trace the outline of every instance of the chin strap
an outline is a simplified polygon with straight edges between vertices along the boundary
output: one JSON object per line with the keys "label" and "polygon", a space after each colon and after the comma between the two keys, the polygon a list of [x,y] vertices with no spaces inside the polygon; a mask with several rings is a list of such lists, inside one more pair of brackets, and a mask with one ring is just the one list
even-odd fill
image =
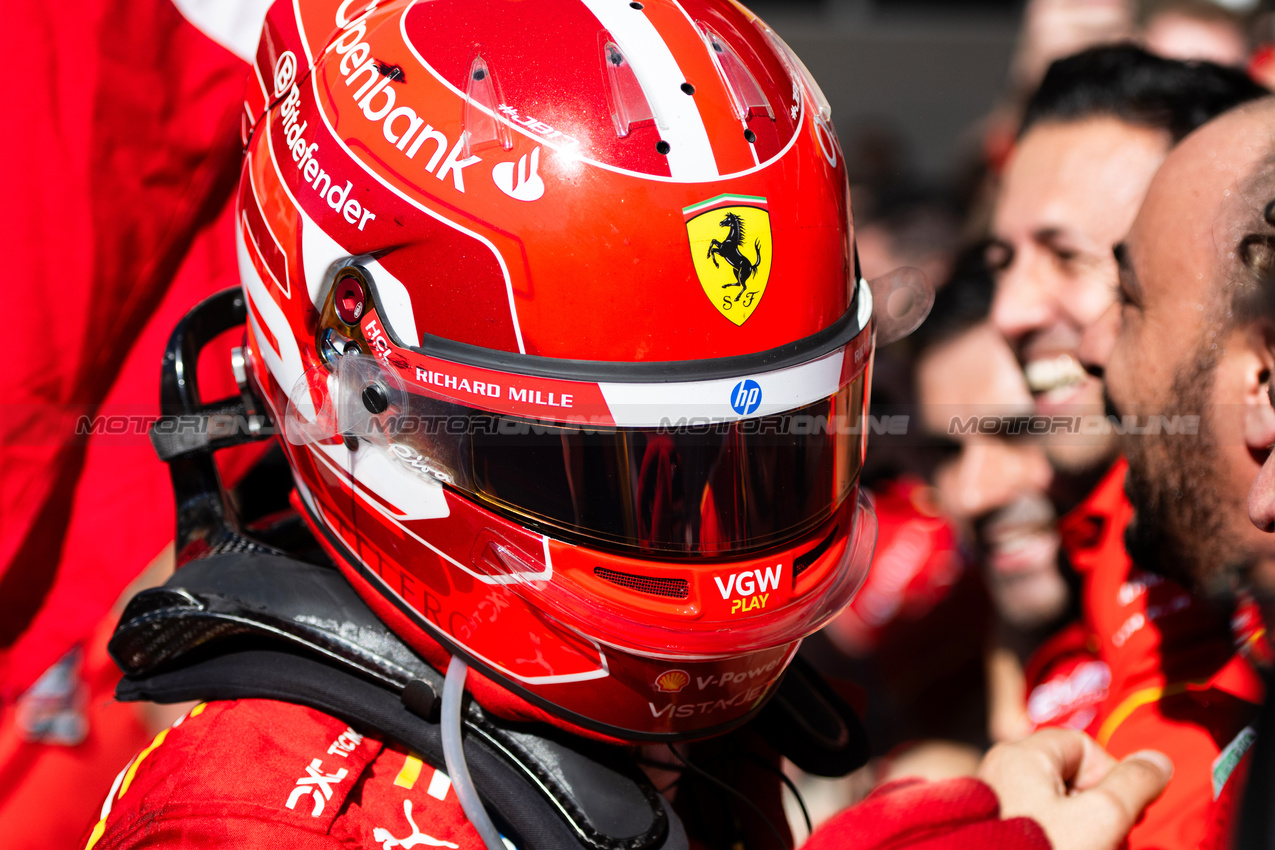
{"label": "chin strap", "polygon": [[488,850],[506,850],[504,841],[489,816],[472,781],[464,753],[461,729],[461,707],[467,670],[467,664],[458,656],[452,656],[445,679],[442,698],[442,743],[447,771],[465,815],[481,836]]}

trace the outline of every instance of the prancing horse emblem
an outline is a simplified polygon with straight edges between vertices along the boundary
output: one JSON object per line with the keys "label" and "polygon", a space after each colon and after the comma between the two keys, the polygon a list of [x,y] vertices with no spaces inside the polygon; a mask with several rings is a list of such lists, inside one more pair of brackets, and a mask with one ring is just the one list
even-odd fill
{"label": "prancing horse emblem", "polygon": [[738,326],[749,318],[762,299],[773,263],[772,240],[767,200],[761,197],[737,195],[722,195],[683,209],[694,267],[702,288],[717,311]]}
{"label": "prancing horse emblem", "polygon": [[719,226],[728,228],[728,234],[724,240],[712,239],[706,256],[713,261],[715,267],[720,267],[716,259],[720,256],[734,269],[735,283],[722,284],[723,288],[736,285],[741,288],[733,300],[738,302],[747,290],[747,282],[761,262],[761,243],[759,238],[753,242],[757,260],[749,260],[740,250],[744,238],[745,228],[743,219],[735,213],[728,211]]}

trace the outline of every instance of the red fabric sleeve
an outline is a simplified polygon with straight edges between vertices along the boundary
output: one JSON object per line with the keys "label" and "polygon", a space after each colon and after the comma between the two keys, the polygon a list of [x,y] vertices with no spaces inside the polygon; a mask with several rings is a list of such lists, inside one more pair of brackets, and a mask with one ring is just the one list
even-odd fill
{"label": "red fabric sleeve", "polygon": [[336,848],[451,847],[460,850],[483,850],[482,839],[466,818],[448,776],[400,748],[354,732],[345,722],[309,708],[267,700],[202,703],[158,736],[125,767],[102,806],[100,820],[84,835],[84,850],[139,850],[145,848],[276,850],[332,850]]}
{"label": "red fabric sleeve", "polygon": [[1028,818],[999,819],[999,802],[989,785],[972,778],[960,778],[941,782],[927,782],[917,779],[904,779],[885,784],[859,803],[845,810],[821,826],[803,846],[804,850],[882,850],[898,847],[958,850],[993,847],[1015,850],[1049,850],[1050,845],[1041,826]]}
{"label": "red fabric sleeve", "polygon": [[[24,36],[13,43],[10,59],[22,72],[6,75],[4,87],[20,124],[0,136],[0,160],[21,165],[5,175],[9,201],[0,208],[0,231],[23,343],[9,347],[0,379],[5,414],[0,417],[0,702],[21,692],[74,645],[85,641],[127,583],[139,574],[172,537],[172,510],[165,469],[154,457],[143,434],[128,446],[95,446],[74,431],[79,416],[100,413],[108,402],[118,413],[157,414],[159,356],[175,319],[206,294],[237,282],[229,227],[209,228],[226,209],[238,173],[240,113],[248,65],[192,26],[168,0],[90,0],[68,5],[27,0],[6,5],[9,23]],[[191,250],[202,234],[206,250]]]}

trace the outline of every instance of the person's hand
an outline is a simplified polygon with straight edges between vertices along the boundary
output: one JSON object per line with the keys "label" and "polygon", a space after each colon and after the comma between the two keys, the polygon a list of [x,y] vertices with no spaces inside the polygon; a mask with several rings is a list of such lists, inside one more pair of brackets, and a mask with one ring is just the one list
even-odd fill
{"label": "person's hand", "polygon": [[1161,752],[1146,749],[1117,762],[1089,736],[1074,730],[1044,729],[1021,741],[994,746],[983,759],[978,777],[991,786],[999,798],[1002,818],[1029,817],[1041,825],[1055,850],[1110,850],[1120,844],[1144,808],[1164,790],[1174,772],[1171,761]]}

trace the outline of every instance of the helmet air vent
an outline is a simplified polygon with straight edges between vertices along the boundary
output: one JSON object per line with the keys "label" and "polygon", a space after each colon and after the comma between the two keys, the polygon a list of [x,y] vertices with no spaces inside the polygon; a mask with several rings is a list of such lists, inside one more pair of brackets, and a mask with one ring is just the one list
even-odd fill
{"label": "helmet air vent", "polygon": [[634,129],[654,123],[655,115],[631,65],[617,44],[603,31],[600,37],[603,71],[608,84],[608,103],[617,135],[621,138],[627,137]]}
{"label": "helmet air vent", "polygon": [[822,541],[803,554],[794,558],[792,573],[794,585],[800,575],[828,551],[837,532],[835,527]]}
{"label": "helmet air vent", "polygon": [[802,91],[816,111],[818,116],[825,124],[830,122],[832,110],[829,101],[803,62],[781,37],[759,19],[754,19],[754,23],[771,44],[788,71],[794,86],[794,99],[798,91]]}
{"label": "helmet air vent", "polygon": [[602,567],[594,567],[594,573],[597,577],[627,589],[642,593],[669,598],[686,599],[689,595],[689,585],[686,579],[660,578],[617,571]]}
{"label": "helmet air vent", "polygon": [[710,54],[728,90],[737,119],[747,121],[764,114],[773,121],[775,117],[774,111],[756,80],[736,52],[710,27],[702,21],[696,21],[697,25],[709,49]]}
{"label": "helmet air vent", "polygon": [[464,142],[464,154],[468,157],[476,150],[498,145],[506,151],[512,150],[513,144],[509,127],[495,117],[504,104],[496,78],[482,55],[482,45],[475,45],[466,84],[466,99],[462,120],[462,130]]}

